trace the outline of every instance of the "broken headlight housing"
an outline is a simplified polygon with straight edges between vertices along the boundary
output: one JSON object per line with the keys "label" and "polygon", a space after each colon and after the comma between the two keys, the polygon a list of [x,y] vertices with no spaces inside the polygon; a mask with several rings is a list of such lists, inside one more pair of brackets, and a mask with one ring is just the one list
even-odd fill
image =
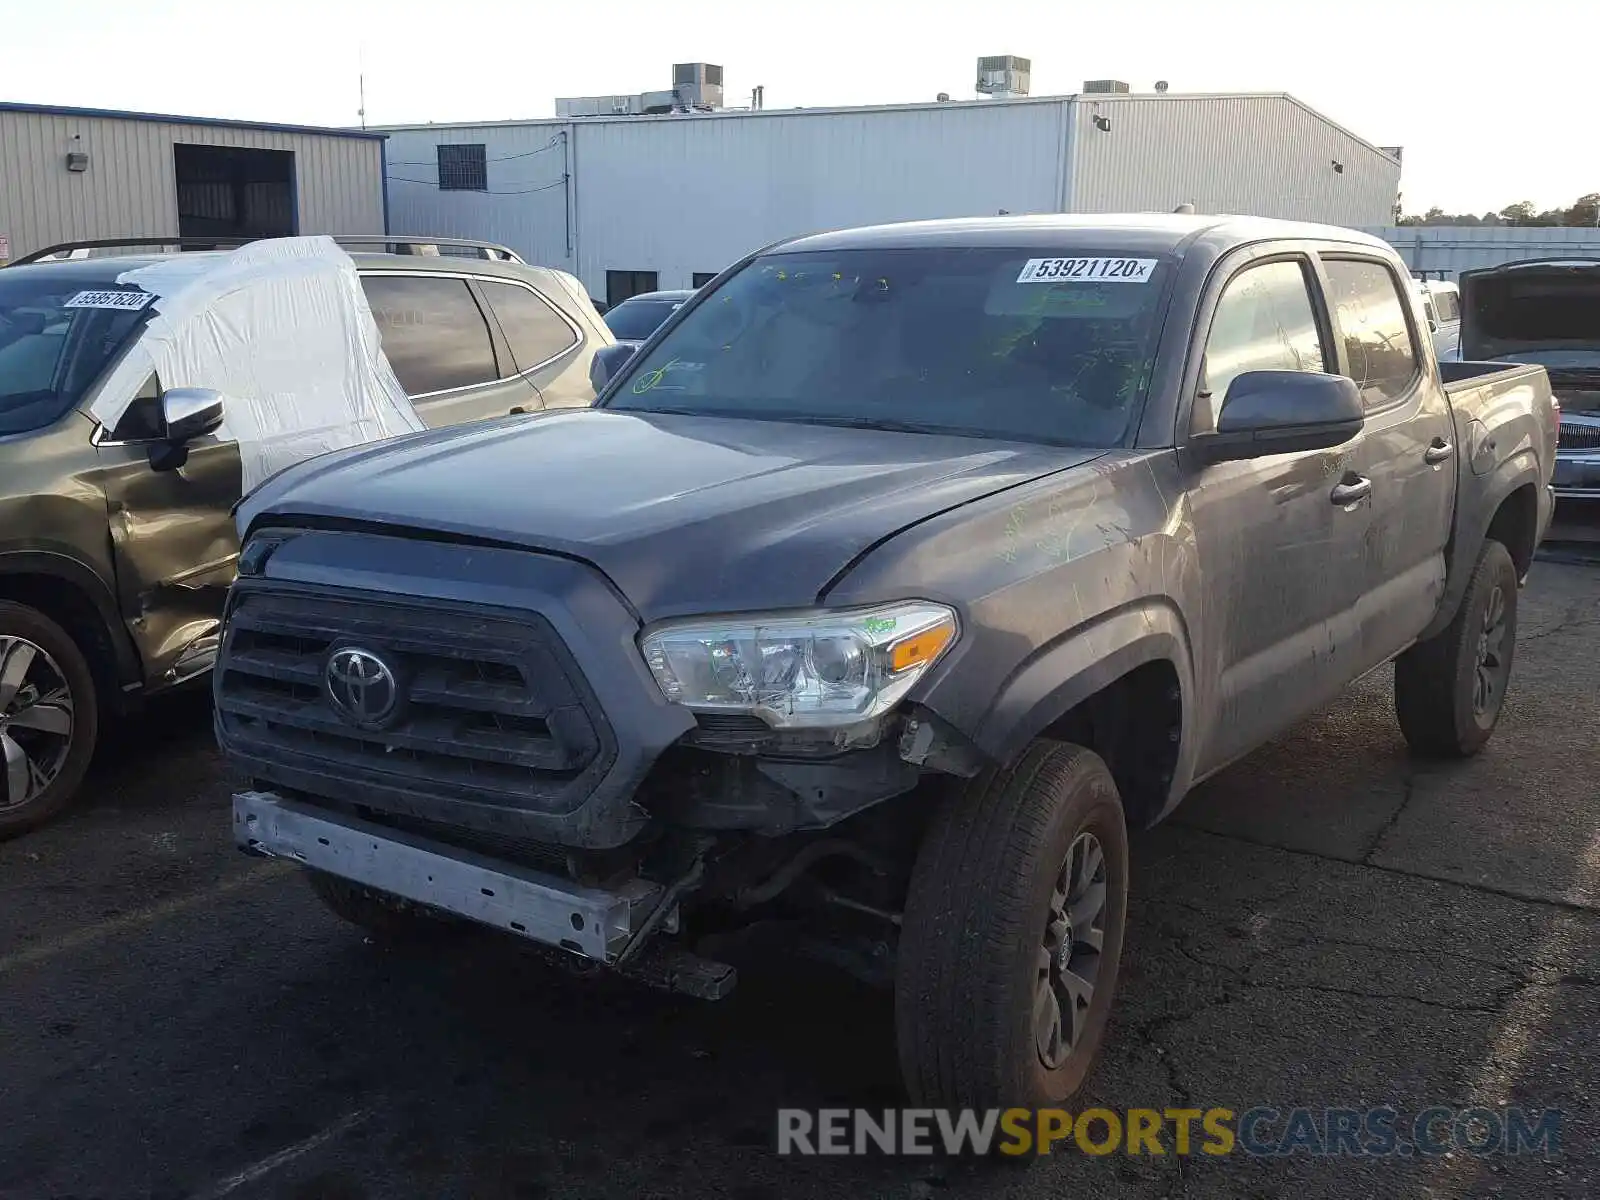
{"label": "broken headlight housing", "polygon": [[754,714],[776,728],[823,728],[855,724],[887,713],[954,643],[959,633],[956,614],[950,607],[930,602],[910,601],[861,610],[694,619],[657,628],[642,639],[641,647],[647,664],[667,699],[698,711]]}

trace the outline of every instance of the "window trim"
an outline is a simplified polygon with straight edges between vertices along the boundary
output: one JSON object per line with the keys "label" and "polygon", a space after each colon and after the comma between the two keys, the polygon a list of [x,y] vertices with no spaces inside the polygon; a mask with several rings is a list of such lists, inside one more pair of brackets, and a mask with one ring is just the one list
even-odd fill
{"label": "window trim", "polygon": [[[574,321],[557,305],[551,302],[538,288],[523,280],[477,274],[469,277],[476,283],[496,283],[521,288],[531,293],[566,325],[575,339],[560,351],[531,366],[501,377],[500,382],[526,377],[568,355],[584,344],[584,334]],[[515,366],[517,361],[514,349],[490,297],[486,293],[483,298]]]}
{"label": "window trim", "polygon": [[[1220,301],[1234,281],[1250,270],[1282,262],[1290,262],[1299,265],[1322,345],[1323,364],[1326,373],[1337,373],[1342,364],[1336,348],[1331,363],[1329,349],[1334,346],[1334,325],[1315,251],[1302,244],[1281,244],[1277,247],[1246,246],[1244,258],[1235,266],[1214,272],[1205,289],[1198,310],[1204,317],[1204,329],[1200,331],[1197,319],[1189,350],[1190,360],[1185,367],[1177,415],[1175,446],[1187,446],[1196,435],[1192,425],[1204,375],[1204,363]],[[1216,410],[1220,417],[1220,401]]]}
{"label": "window trim", "polygon": [[[1411,378],[1399,394],[1381,406],[1366,408],[1363,396],[1366,419],[1389,413],[1414,401],[1428,373],[1424,359],[1423,346],[1430,357],[1433,352],[1432,334],[1424,327],[1419,331],[1417,324],[1417,305],[1408,302],[1411,295],[1409,277],[1402,281],[1391,262],[1379,255],[1363,253],[1357,248],[1342,248],[1335,250],[1318,249],[1317,254],[1320,281],[1327,294],[1326,298],[1331,299],[1332,286],[1327,270],[1328,263],[1353,262],[1379,267],[1386,273],[1398,298],[1413,352],[1414,371]],[[1334,327],[1336,347],[1342,374],[1354,381],[1346,355],[1344,341],[1333,304],[1328,303],[1328,315]]]}
{"label": "window trim", "polygon": [[[531,291],[553,309],[577,334],[578,340],[561,353],[534,366],[510,375],[500,376],[488,381],[429,392],[406,395],[410,401],[430,400],[494,386],[525,377],[583,345],[584,339],[581,331],[559,307],[551,304],[536,288],[524,281],[466,271],[419,271],[394,268],[358,269],[359,277],[378,276],[420,278],[449,278],[467,281],[469,293],[481,309],[489,301],[477,295],[472,283],[483,280],[514,283]],[[499,334],[501,341],[506,341],[498,319],[490,304],[490,311],[484,314],[498,371],[499,346],[495,344],[495,335]],[[505,349],[510,353],[508,342]]]}

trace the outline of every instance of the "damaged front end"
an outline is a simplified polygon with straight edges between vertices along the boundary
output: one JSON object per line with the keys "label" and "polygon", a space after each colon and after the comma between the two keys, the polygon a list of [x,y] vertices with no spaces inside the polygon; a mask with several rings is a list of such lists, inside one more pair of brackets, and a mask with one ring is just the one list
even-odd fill
{"label": "damaged front end", "polygon": [[645,630],[595,572],[574,560],[489,547],[413,541],[334,530],[279,531],[269,552],[250,551],[230,602],[215,690],[218,739],[253,788],[234,797],[234,838],[245,852],[289,859],[397,903],[478,922],[676,991],[716,999],[733,986],[733,969],[698,951],[704,939],[774,919],[802,927],[836,954],[883,972],[920,823],[900,815],[929,774],[974,774],[978,755],[911,705],[908,693],[959,634],[952,609],[908,601],[868,611],[700,621]]}

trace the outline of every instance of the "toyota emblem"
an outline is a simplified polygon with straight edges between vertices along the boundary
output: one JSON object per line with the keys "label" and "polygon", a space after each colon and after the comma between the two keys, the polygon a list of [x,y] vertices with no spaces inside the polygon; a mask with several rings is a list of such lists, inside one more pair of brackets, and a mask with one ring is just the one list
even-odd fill
{"label": "toyota emblem", "polygon": [[338,648],[329,658],[325,668],[325,685],[330,701],[338,713],[353,724],[368,727],[381,727],[394,717],[400,703],[400,689],[395,671],[376,652],[353,646]]}

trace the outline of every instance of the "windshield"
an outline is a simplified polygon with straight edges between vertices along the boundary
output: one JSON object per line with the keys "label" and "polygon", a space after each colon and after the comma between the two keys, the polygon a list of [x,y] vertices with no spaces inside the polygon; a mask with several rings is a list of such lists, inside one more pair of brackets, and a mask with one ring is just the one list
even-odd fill
{"label": "windshield", "polygon": [[79,400],[145,316],[152,296],[135,288],[119,288],[112,277],[101,280],[87,279],[80,273],[14,268],[0,271],[0,436],[31,431],[52,424]]}
{"label": "windshield", "polygon": [[1169,264],[1157,258],[1127,258],[1084,249],[1044,258],[1020,250],[931,248],[769,255],[754,260],[689,312],[659,345],[637,359],[606,404],[613,409],[864,425],[1092,447],[1119,445],[1142,405],[1158,336]]}
{"label": "windshield", "polygon": [[648,338],[682,302],[678,301],[629,300],[606,312],[603,318],[614,337],[623,340],[643,340]]}

